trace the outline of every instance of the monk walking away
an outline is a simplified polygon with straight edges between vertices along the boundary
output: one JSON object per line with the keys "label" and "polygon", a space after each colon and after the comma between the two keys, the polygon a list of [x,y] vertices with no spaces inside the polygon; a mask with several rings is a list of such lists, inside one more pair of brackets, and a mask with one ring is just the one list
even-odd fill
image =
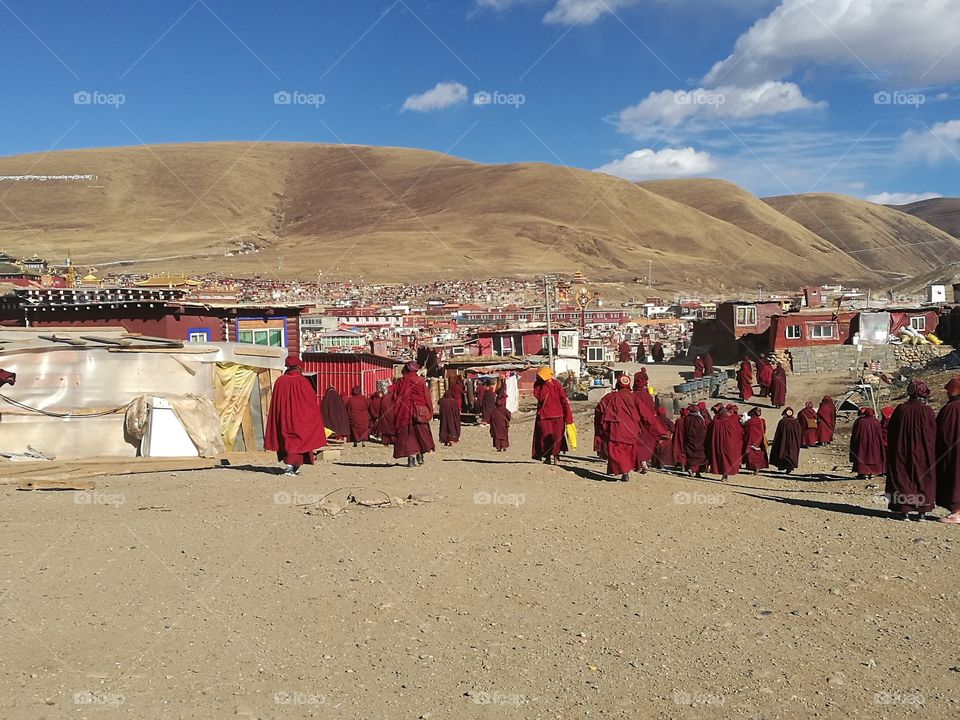
{"label": "monk walking away", "polygon": [[406,458],[408,467],[415,467],[424,464],[424,454],[436,450],[430,427],[430,422],[433,416],[433,408],[431,396],[425,380],[418,374],[419,366],[416,362],[408,362],[403,369],[401,378],[396,384],[393,391],[394,399],[388,416],[391,434],[395,439],[393,457],[397,459]]}
{"label": "monk walking away", "polygon": [[498,452],[505,452],[509,447],[509,430],[512,414],[506,407],[507,401],[506,395],[504,394],[497,397],[496,405],[490,415],[489,425],[493,446]]}
{"label": "monk walking away", "polygon": [[323,396],[322,405],[323,416],[326,423],[326,427],[332,431],[331,437],[335,439],[346,439],[350,433],[350,424],[346,404],[334,386],[330,385]]}
{"label": "monk walking away", "polygon": [[276,451],[279,461],[285,463],[284,475],[296,475],[303,464],[314,465],[314,452],[327,445],[323,418],[315,389],[309,380],[303,376],[301,362],[296,356],[289,356],[285,362],[287,370],[274,384],[264,436],[264,445],[267,450]]}
{"label": "monk walking away", "polygon": [[744,402],[749,401],[753,396],[753,370],[749,359],[744,359],[740,367],[737,372],[737,378],[740,400]]}
{"label": "monk walking away", "polygon": [[786,406],[787,386],[786,371],[780,363],[776,363],[771,376],[770,393],[771,403],[773,407],[778,409]]}
{"label": "monk walking away", "polygon": [[817,413],[813,406],[812,402],[808,401],[798,415],[802,430],[801,443],[802,448],[815,447],[818,443],[818,424]]}
{"label": "monk walking away", "polygon": [[560,454],[568,450],[565,435],[566,425],[573,423],[573,414],[563,387],[554,377],[552,369],[544,367],[538,371],[534,387],[534,395],[538,403],[534,427],[532,449],[532,457],[547,464],[556,464]]}
{"label": "monk walking away", "polygon": [[685,465],[688,475],[702,478],[701,473],[708,465],[706,444],[708,428],[707,412],[705,407],[690,405],[688,409],[688,413],[683,422],[684,430],[684,451]]}
{"label": "monk walking away", "polygon": [[781,419],[776,430],[770,454],[770,462],[784,473],[789,474],[799,467],[799,461],[802,438],[802,431],[800,422],[794,415],[793,409],[788,407],[783,411]]}
{"label": "monk walking away", "polygon": [[948,399],[937,418],[936,453],[937,460],[936,469],[936,503],[947,510],[949,514],[945,517],[940,518],[940,522],[951,524],[960,524],[960,377],[953,377],[945,387]]}
{"label": "monk walking away", "polygon": [[718,407],[715,417],[708,430],[707,437],[707,445],[713,474],[720,475],[722,480],[727,480],[730,475],[738,475],[741,466],[743,455],[742,451],[743,439],[742,429],[737,411],[734,406]]}
{"label": "monk walking away", "polygon": [[355,386],[352,390],[351,396],[346,403],[350,432],[350,439],[355,447],[359,444],[365,446],[365,442],[369,440],[371,427],[370,414],[370,402],[362,393],[361,386]]}
{"label": "monk walking away", "polygon": [[907,388],[908,400],[895,408],[888,429],[887,472],[886,493],[891,511],[897,519],[925,520],[927,513],[933,509],[936,495],[936,455],[937,417],[928,404],[930,393],[929,387],[921,381],[911,381]]}
{"label": "monk walking away", "polygon": [[749,413],[749,417],[743,427],[743,448],[744,464],[747,470],[756,474],[769,467],[766,432],[766,423],[760,408],[755,407]]}
{"label": "monk walking away", "polygon": [[858,479],[870,479],[875,476],[885,474],[886,468],[885,456],[886,452],[883,437],[883,429],[872,408],[864,407],[859,410],[858,417],[854,423],[851,434],[849,458]]}
{"label": "monk walking away", "polygon": [[640,401],[636,393],[632,391],[629,376],[620,376],[616,391],[608,394],[597,405],[594,418],[595,434],[595,450],[600,457],[607,460],[607,475],[618,476],[621,481],[628,482],[631,471],[642,470],[639,445],[642,433],[659,435],[657,419]]}
{"label": "monk walking away", "polygon": [[439,402],[439,418],[440,422],[439,435],[440,442],[445,446],[449,447],[459,442],[461,434],[461,411],[460,402],[453,387],[447,389],[444,395]]}

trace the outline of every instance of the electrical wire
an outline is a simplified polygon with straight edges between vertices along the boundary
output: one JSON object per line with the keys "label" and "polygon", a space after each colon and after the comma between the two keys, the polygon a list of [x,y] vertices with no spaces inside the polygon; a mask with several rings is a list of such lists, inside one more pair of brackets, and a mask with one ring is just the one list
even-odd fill
{"label": "electrical wire", "polygon": [[133,401],[119,407],[107,410],[90,413],[58,413],[37,408],[30,406],[15,400],[1,393],[0,398],[10,404],[18,408],[50,417],[64,419],[95,417],[102,417],[124,411],[131,405]]}

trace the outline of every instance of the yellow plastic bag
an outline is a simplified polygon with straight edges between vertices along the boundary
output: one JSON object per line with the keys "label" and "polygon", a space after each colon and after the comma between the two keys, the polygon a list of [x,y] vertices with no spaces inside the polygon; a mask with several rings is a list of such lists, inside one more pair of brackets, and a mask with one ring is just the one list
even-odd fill
{"label": "yellow plastic bag", "polygon": [[568,449],[573,450],[577,449],[577,429],[575,424],[572,423],[565,426],[565,433]]}

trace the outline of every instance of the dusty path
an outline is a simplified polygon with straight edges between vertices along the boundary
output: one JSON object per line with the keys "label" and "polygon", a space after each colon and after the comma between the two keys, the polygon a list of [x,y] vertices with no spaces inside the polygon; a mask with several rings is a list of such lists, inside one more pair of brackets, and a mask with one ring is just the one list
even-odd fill
{"label": "dusty path", "polygon": [[[510,452],[494,454],[485,429],[467,428],[462,445],[432,455],[420,470],[396,466],[384,447],[347,449],[340,464],[307,468],[299,479],[272,475],[275,466],[101,479],[95,494],[5,492],[0,515],[0,624],[0,718],[38,718],[666,718],[957,717],[960,712],[958,532],[947,525],[888,521],[874,491],[847,473],[843,448],[810,451],[797,477],[738,476],[725,484],[654,472],[625,484],[605,481],[602,464],[582,450],[557,468],[529,461],[530,416],[516,419]],[[394,495],[436,493],[434,502],[380,510],[352,508],[331,519],[289,503],[358,484]],[[583,448],[592,446],[586,405],[579,414]]]}

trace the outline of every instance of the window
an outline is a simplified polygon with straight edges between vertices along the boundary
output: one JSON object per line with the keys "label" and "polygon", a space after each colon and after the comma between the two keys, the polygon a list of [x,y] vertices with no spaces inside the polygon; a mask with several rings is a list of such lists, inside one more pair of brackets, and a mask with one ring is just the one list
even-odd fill
{"label": "window", "polygon": [[796,340],[801,339],[802,335],[801,330],[801,326],[797,325],[787,325],[786,328],[786,338]]}
{"label": "window", "polygon": [[736,313],[735,322],[737,326],[757,326],[757,308],[754,306],[739,306],[735,308]]}
{"label": "window", "polygon": [[926,316],[916,316],[910,318],[910,326],[913,330],[920,331],[926,331]]}
{"label": "window", "polygon": [[563,333],[559,335],[559,348],[566,350],[574,350],[574,335],[570,333]]}
{"label": "window", "polygon": [[547,350],[550,346],[555,352],[556,346],[555,339],[550,336],[542,336],[542,349]]}
{"label": "window", "polygon": [[451,355],[467,355],[467,348],[463,347],[454,347],[451,351]]}
{"label": "window", "polygon": [[275,347],[284,347],[283,340],[283,333],[281,329],[267,328],[269,329],[246,329],[238,331],[238,342],[241,343]]}
{"label": "window", "polygon": [[829,324],[810,324],[810,335],[811,339],[831,339],[836,337],[836,325],[831,323]]}
{"label": "window", "polygon": [[600,347],[587,347],[587,362],[604,362],[604,348]]}
{"label": "window", "polygon": [[210,330],[205,328],[192,328],[188,330],[188,342],[210,342]]}

